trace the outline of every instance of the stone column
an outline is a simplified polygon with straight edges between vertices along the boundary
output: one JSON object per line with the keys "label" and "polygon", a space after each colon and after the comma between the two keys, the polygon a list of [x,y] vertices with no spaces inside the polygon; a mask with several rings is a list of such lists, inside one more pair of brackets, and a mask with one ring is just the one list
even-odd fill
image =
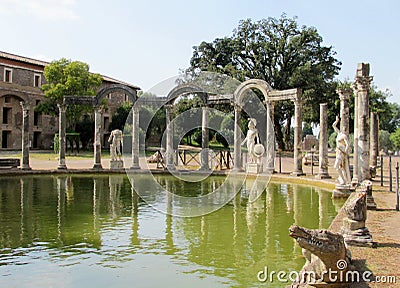
{"label": "stone column", "polygon": [[101,132],[102,112],[102,107],[100,106],[96,106],[94,107],[95,117],[95,124],[94,145],[94,164],[93,169],[102,169],[101,158]]}
{"label": "stone column", "polygon": [[319,172],[316,177],[316,178],[321,179],[331,178],[331,177],[328,172],[328,131],[327,127],[328,125],[327,120],[328,122],[327,115],[327,103],[322,103],[324,104],[320,104],[320,122],[319,145]]}
{"label": "stone column", "polygon": [[370,122],[371,120],[370,127],[370,165],[373,171],[374,169],[376,174],[377,161],[379,146],[378,148],[379,139],[379,135],[378,118],[377,114],[375,112],[371,112],[370,117]]}
{"label": "stone column", "polygon": [[166,168],[169,170],[175,170],[174,157],[173,140],[173,136],[174,132],[172,118],[172,111],[173,105],[169,104],[166,105]]}
{"label": "stone column", "polygon": [[351,92],[351,88],[340,88],[336,91],[339,95],[340,101],[340,131],[346,135],[349,139],[349,120],[350,116],[349,109],[349,100]]}
{"label": "stone column", "polygon": [[295,103],[295,113],[294,134],[294,170],[291,174],[295,176],[305,175],[304,174],[302,168],[302,157],[301,148],[302,126],[301,104],[301,100],[296,98]]}
{"label": "stone column", "polygon": [[359,178],[358,176],[359,172],[358,157],[359,152],[358,141],[359,136],[358,129],[358,100],[359,96],[357,91],[356,84],[353,85],[354,95],[354,139],[353,144],[354,148],[353,155],[353,170],[352,185],[353,187],[357,186],[359,182]]}
{"label": "stone column", "polygon": [[30,147],[29,138],[29,104],[25,102],[20,102],[21,108],[22,106],[23,115],[23,119],[22,140],[22,162],[21,169],[24,170],[31,170],[31,168],[29,162],[29,145]]}
{"label": "stone column", "polygon": [[133,107],[132,114],[132,165],[129,169],[140,169],[139,160],[139,147],[140,143],[139,136],[139,107],[138,107],[134,105]]}
{"label": "stone column", "polygon": [[242,163],[241,142],[242,142],[241,135],[240,122],[241,112],[242,108],[239,105],[235,104],[234,107],[235,126],[234,129],[234,166],[233,170],[237,172],[242,171],[243,171]]}
{"label": "stone column", "polygon": [[357,89],[359,93],[358,108],[359,112],[358,117],[358,145],[360,150],[358,154],[359,176],[358,182],[370,179],[370,166],[369,162],[370,158],[369,151],[369,108],[369,90],[370,84],[373,78],[372,76],[369,76],[369,64],[359,63],[357,70],[356,81],[355,81]]}
{"label": "stone column", "polygon": [[58,169],[62,170],[67,169],[65,157],[66,155],[66,113],[67,105],[63,103],[64,104],[57,104],[59,111],[59,160]]}
{"label": "stone column", "polygon": [[209,163],[209,150],[208,152],[209,144],[209,134],[208,123],[209,117],[208,112],[208,108],[206,105],[202,107],[202,141],[201,162],[201,170],[210,170]]}
{"label": "stone column", "polygon": [[265,146],[266,150],[267,164],[266,171],[271,172],[271,174],[274,170],[274,160],[275,141],[273,125],[274,111],[274,103],[271,101],[266,100],[267,115],[266,132],[266,139]]}

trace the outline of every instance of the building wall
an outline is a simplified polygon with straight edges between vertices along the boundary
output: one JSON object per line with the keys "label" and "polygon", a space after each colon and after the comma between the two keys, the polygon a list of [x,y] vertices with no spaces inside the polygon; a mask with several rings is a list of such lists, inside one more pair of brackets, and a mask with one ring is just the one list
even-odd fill
{"label": "building wall", "polygon": [[[30,118],[30,137],[31,149],[52,149],[54,136],[58,131],[58,117],[43,115],[34,111],[39,102],[44,100],[44,95],[39,87],[46,82],[43,73],[45,65],[37,65],[14,60],[0,57],[0,149],[21,149],[22,112],[21,101],[28,103],[30,107],[29,114]],[[128,100],[124,93],[116,92],[108,94],[107,101],[107,109],[103,112],[102,119],[102,146],[108,149],[109,145],[108,140],[109,134],[108,127],[112,119],[112,115],[116,112],[117,108]],[[5,82],[5,78],[6,70],[12,70],[12,83]],[[100,88],[101,89],[109,85],[116,84],[116,82],[104,81]]]}

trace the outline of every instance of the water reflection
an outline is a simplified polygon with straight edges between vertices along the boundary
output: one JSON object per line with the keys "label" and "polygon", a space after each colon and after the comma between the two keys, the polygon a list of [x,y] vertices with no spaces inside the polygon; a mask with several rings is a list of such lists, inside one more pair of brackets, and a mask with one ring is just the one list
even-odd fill
{"label": "water reflection", "polygon": [[[157,212],[140,199],[126,177],[119,175],[97,176],[43,176],[0,179],[0,284],[14,282],[19,287],[28,287],[42,280],[38,275],[46,274],[48,281],[59,280],[65,276],[63,269],[68,267],[72,284],[65,283],[64,287],[76,287],[73,283],[83,277],[89,277],[91,286],[98,282],[112,279],[113,286],[126,286],[135,280],[135,288],[153,284],[174,287],[176,283],[182,283],[182,287],[222,287],[253,287],[258,285],[256,275],[265,265],[274,270],[298,270],[304,262],[299,248],[288,235],[288,226],[294,223],[311,228],[327,228],[335,215],[341,202],[333,203],[328,192],[320,189],[312,189],[296,185],[270,184],[262,196],[254,200],[252,193],[255,182],[249,179],[241,189],[238,182],[229,183],[233,191],[242,190],[229,203],[217,211],[204,216],[189,218],[175,217]],[[222,185],[224,178],[214,177],[200,183],[177,181],[172,177],[159,175],[156,180],[166,189],[192,194],[198,193],[205,194]],[[156,200],[171,212],[179,200],[173,198],[169,192],[162,197],[158,195]],[[21,272],[26,276],[23,281],[19,276]],[[197,207],[186,207],[186,209],[200,209]],[[99,275],[103,268],[106,273]]]}

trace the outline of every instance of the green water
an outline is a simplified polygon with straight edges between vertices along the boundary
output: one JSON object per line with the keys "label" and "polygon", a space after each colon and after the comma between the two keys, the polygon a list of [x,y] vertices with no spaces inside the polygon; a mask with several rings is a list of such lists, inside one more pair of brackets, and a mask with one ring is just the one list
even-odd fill
{"label": "green water", "polygon": [[[244,189],[230,202],[222,208],[205,216],[191,218],[175,217],[161,213],[141,200],[132,190],[127,177],[117,175],[109,176],[73,176],[0,177],[0,287],[247,287],[283,287],[288,284],[277,281],[262,283],[257,278],[257,273],[267,267],[269,271],[286,271],[299,270],[304,263],[300,248],[288,235],[288,227],[294,223],[310,228],[327,228],[343,202],[332,202],[330,193],[322,190],[303,186],[271,183],[261,197],[253,203],[249,202]],[[177,181],[169,176],[156,176],[160,182],[168,182],[181,189],[181,193],[190,195],[199,189],[199,184]],[[225,178],[211,177],[203,187],[214,187]]]}

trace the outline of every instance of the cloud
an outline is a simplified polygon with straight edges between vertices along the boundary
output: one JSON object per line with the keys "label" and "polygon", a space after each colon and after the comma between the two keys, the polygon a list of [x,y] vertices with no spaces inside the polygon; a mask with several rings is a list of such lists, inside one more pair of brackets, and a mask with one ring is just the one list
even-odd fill
{"label": "cloud", "polygon": [[0,14],[17,15],[21,16],[26,15],[33,16],[39,19],[50,20],[71,20],[79,18],[75,11],[76,0],[56,0],[58,1],[50,0],[0,0]]}

